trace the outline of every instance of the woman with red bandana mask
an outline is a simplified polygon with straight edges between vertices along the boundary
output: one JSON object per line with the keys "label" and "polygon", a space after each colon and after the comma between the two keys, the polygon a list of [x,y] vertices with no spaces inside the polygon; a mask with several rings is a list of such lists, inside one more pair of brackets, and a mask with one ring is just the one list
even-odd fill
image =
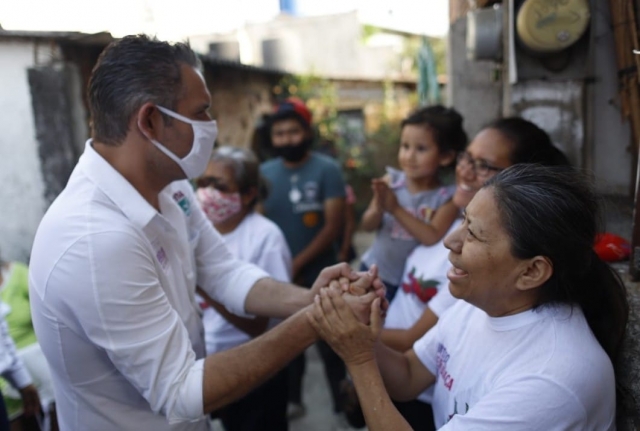
{"label": "woman with red bandana mask", "polygon": [[[259,171],[259,163],[252,151],[231,147],[222,147],[214,151],[206,171],[196,182],[198,200],[203,210],[223,238],[228,248],[235,257],[255,264],[269,273],[275,279],[289,283],[291,276],[291,255],[283,234],[273,222],[253,210],[257,203],[266,196],[266,189],[262,183]],[[287,404],[287,383],[286,372],[281,372],[243,398],[216,412],[227,431],[267,430],[286,431],[288,427],[286,414]],[[206,347],[208,355],[235,347],[261,334],[276,322],[265,318],[248,319],[233,315],[217,302],[208,298],[202,301]]]}

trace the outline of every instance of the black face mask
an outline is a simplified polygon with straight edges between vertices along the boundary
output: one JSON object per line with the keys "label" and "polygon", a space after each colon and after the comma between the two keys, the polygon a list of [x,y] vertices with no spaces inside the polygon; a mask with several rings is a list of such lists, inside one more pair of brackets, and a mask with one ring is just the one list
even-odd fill
{"label": "black face mask", "polygon": [[295,163],[300,161],[306,156],[308,152],[311,147],[313,141],[311,138],[307,138],[299,144],[295,145],[287,145],[280,147],[273,147],[274,152],[277,157],[282,157],[285,161]]}

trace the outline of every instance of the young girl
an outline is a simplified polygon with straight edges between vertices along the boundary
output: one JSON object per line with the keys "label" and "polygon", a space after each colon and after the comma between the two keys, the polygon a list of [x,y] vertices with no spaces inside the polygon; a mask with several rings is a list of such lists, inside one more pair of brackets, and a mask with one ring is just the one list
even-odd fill
{"label": "young girl", "polygon": [[[222,236],[230,252],[239,259],[253,263],[265,270],[276,280],[288,282],[291,276],[291,255],[283,234],[275,224],[253,210],[259,198],[267,195],[260,180],[258,159],[250,151],[231,147],[221,147],[215,151],[204,175],[197,182],[197,197],[205,213]],[[241,399],[217,411],[226,431],[266,430],[285,431],[289,428],[286,415],[287,401],[287,381],[285,372],[280,373]],[[246,342],[265,331],[273,323],[264,318],[247,319],[230,314],[223,306],[208,298],[203,313],[207,355],[229,349]]]}
{"label": "young girl", "polygon": [[418,244],[431,245],[437,243],[445,234],[458,215],[458,208],[450,202],[455,186],[443,186],[439,178],[440,169],[454,163],[457,152],[466,148],[467,136],[462,127],[462,116],[454,110],[439,105],[418,109],[402,122],[401,139],[398,160],[401,171],[387,167],[387,175],[381,179],[374,179],[372,185],[374,196],[362,219],[362,227],[369,231],[378,230],[373,244],[362,257],[362,268],[366,269],[375,263],[379,266],[379,273],[387,288],[387,299],[391,301],[401,280],[405,259]]}

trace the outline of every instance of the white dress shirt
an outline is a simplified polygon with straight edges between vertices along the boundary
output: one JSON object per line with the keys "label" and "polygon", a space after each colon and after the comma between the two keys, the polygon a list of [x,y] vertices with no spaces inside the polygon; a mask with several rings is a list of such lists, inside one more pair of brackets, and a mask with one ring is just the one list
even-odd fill
{"label": "white dress shirt", "polygon": [[203,415],[203,328],[195,298],[196,284],[233,312],[243,315],[246,296],[256,281],[268,275],[263,270],[234,259],[199,207],[189,183],[182,181],[171,184],[159,194],[159,213],[134,189],[132,185],[96,152],[89,141],[64,190],[47,211],[36,234],[30,264],[30,291],[34,326],[43,351],[51,367],[59,421],[62,430],[206,430],[209,424]]}

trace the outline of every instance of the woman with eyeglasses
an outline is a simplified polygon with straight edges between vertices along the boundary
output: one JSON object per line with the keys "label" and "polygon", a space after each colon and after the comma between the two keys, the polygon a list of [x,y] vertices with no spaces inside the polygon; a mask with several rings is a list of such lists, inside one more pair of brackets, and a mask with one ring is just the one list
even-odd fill
{"label": "woman with eyeglasses", "polygon": [[[283,234],[275,224],[254,210],[257,203],[266,197],[266,188],[259,173],[259,162],[253,153],[246,149],[224,146],[214,150],[205,174],[196,181],[198,200],[204,212],[222,236],[230,252],[237,258],[257,265],[278,281],[289,282],[291,277],[291,255]],[[286,415],[287,403],[287,375],[282,370],[274,377],[241,399],[221,409],[217,414],[227,431],[243,431],[256,430],[285,431],[289,428]],[[244,343],[261,334],[276,322],[263,317],[242,318],[228,312],[221,304],[208,298],[199,302],[203,308],[203,318],[207,355],[227,350]]]}
{"label": "woman with eyeglasses", "polygon": [[[551,166],[569,164],[563,153],[555,147],[547,133],[532,123],[519,117],[511,117],[494,121],[482,129],[463,152],[458,155],[456,170],[456,189],[452,201],[462,211],[486,181],[509,166],[520,163],[534,163]],[[397,351],[404,352],[412,348],[413,344],[437,323],[439,316],[456,302],[448,290],[447,272],[451,265],[448,259],[449,252],[442,241],[432,246],[419,246],[407,257],[400,287],[389,308],[380,339],[383,343]],[[431,404],[434,391],[430,389],[420,394],[415,400],[396,402],[397,409],[415,429],[435,429]],[[457,229],[463,223],[460,217],[451,227],[447,235]]]}

